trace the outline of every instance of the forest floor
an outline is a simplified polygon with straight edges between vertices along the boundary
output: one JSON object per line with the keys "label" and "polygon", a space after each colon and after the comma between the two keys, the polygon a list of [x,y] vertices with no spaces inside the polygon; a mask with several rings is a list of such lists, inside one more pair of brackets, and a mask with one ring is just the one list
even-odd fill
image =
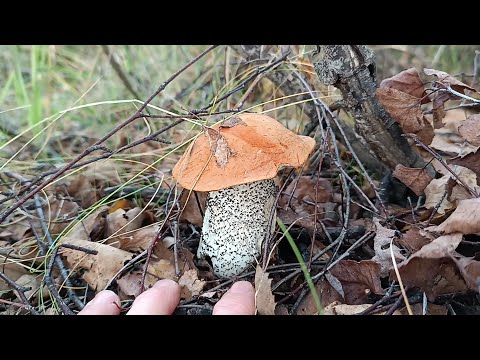
{"label": "forest floor", "polygon": [[[75,314],[103,288],[118,293],[125,313],[139,294],[162,278],[174,279],[182,286],[182,299],[174,314],[210,314],[215,303],[236,279],[248,280],[257,288],[256,303],[258,314],[301,315],[326,314],[430,314],[435,315],[480,314],[480,181],[480,151],[479,79],[480,49],[469,46],[372,46],[376,55],[378,90],[377,97],[429,168],[411,168],[399,165],[381,175],[363,166],[343,138],[334,139],[325,123],[313,127],[304,105],[318,99],[337,118],[352,126],[355,120],[347,112],[335,106],[342,97],[336,89],[320,85],[309,57],[313,47],[292,45],[289,55],[282,59],[276,46],[268,50],[279,62],[246,62],[230,48],[222,45],[201,54],[209,47],[193,46],[1,46],[0,55],[0,151],[0,314]],[[273,117],[294,133],[314,137],[317,145],[302,169],[282,169],[275,179],[278,190],[275,227],[258,265],[234,278],[218,279],[207,260],[196,258],[201,234],[207,193],[182,190],[171,171],[189,145],[210,128],[241,112],[257,112]],[[311,84],[315,92],[303,91],[311,99],[296,101],[266,76],[270,72],[294,73],[293,68]]]}

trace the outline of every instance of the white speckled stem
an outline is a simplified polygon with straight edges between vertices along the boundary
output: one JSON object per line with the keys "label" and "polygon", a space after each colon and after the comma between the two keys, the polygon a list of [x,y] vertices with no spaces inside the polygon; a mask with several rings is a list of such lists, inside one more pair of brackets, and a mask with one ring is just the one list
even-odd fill
{"label": "white speckled stem", "polygon": [[201,239],[197,254],[198,258],[209,256],[213,265],[215,275],[222,277],[229,277],[238,275],[250,267],[256,265],[256,259],[260,255],[263,241],[267,236],[269,229],[273,232],[274,228],[270,221],[274,222],[276,211],[274,206],[276,191],[274,180],[263,180],[240,185],[218,191],[210,192],[207,197],[206,206]]}

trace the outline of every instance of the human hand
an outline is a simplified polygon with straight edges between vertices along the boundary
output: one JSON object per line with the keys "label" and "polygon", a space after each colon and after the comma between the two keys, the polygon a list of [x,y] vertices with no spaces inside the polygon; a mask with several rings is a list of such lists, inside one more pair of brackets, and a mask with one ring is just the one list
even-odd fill
{"label": "human hand", "polygon": [[[127,315],[171,315],[174,311],[180,300],[180,286],[174,281],[165,279],[155,283],[153,287],[140,294],[134,301]],[[253,285],[246,281],[237,281],[232,286],[214,306],[213,315],[255,315],[255,297]],[[98,293],[77,315],[120,315],[120,299],[113,291],[105,290]]]}

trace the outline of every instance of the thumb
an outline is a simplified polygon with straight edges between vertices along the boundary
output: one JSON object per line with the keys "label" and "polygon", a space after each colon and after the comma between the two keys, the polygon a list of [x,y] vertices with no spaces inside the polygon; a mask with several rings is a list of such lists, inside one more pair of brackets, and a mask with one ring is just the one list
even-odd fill
{"label": "thumb", "polygon": [[240,281],[233,284],[233,285],[215,305],[213,311],[213,315],[255,315],[255,292],[253,286],[247,281]]}

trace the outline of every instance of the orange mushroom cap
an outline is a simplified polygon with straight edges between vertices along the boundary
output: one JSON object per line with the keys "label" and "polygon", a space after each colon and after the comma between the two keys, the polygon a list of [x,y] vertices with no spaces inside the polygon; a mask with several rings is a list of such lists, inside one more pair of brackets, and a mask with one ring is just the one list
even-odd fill
{"label": "orange mushroom cap", "polygon": [[[183,188],[199,191],[215,191],[237,185],[274,178],[281,167],[292,167],[297,168],[303,165],[315,146],[315,140],[310,137],[297,135],[269,116],[251,113],[246,113],[237,116],[238,120],[234,126],[225,127],[220,124],[213,127],[215,131],[205,132],[196,139],[185,152],[173,169],[173,175]],[[219,164],[216,156],[222,159]],[[216,147],[217,152],[212,154]]]}

